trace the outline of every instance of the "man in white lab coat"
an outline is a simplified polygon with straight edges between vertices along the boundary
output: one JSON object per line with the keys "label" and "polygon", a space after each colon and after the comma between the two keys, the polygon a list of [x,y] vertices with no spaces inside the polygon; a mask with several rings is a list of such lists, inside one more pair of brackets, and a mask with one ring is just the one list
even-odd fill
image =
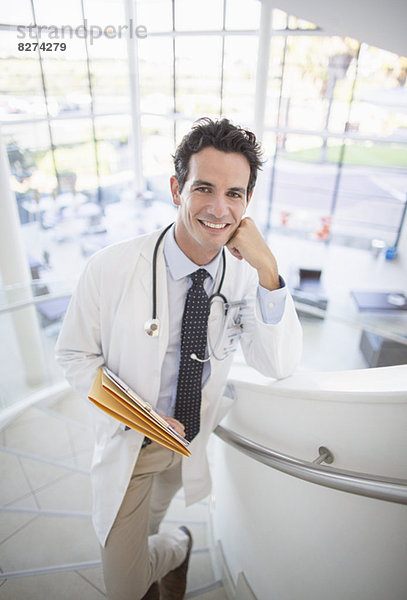
{"label": "man in white lab coat", "polygon": [[[181,323],[186,295],[191,283],[189,275],[204,266],[208,273],[204,286],[208,296],[217,292],[224,275],[221,293],[234,306],[225,322],[223,305],[219,296],[214,300],[208,323],[206,361],[203,368],[199,433],[190,442],[191,457],[185,458],[155,443],[150,443],[134,430],[127,430],[117,421],[92,406],[96,442],[91,472],[93,495],[93,522],[102,550],[103,569],[108,596],[114,600],[159,599],[176,600],[184,597],[188,563],[192,540],[186,527],[159,533],[159,525],[174,494],[183,484],[187,506],[203,498],[210,492],[210,477],[206,455],[206,446],[211,433],[225,414],[232,401],[223,395],[236,343],[240,341],[246,362],[267,376],[278,378],[287,377],[296,369],[301,353],[301,330],[291,297],[279,275],[275,258],[251,218],[243,216],[252,195],[260,162],[260,150],[252,133],[223,120],[200,119],[183,139],[174,156],[175,174],[170,181],[173,202],[178,208],[177,220],[158,246],[159,231],[108,247],[91,257],[82,275],[69,307],[57,345],[57,358],[72,386],[86,399],[98,367],[105,365],[129,385],[140,397],[149,402],[183,435],[184,425],[174,419],[179,364]],[[157,248],[155,281],[157,298],[158,337],[146,334],[152,314],[153,255]],[[225,246],[225,262],[221,258]]]}

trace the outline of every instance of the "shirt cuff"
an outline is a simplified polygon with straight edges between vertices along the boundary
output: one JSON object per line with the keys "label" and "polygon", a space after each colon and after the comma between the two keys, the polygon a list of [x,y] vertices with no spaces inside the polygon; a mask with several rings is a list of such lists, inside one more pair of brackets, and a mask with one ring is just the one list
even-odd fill
{"label": "shirt cuff", "polygon": [[285,302],[287,294],[287,288],[284,279],[279,275],[280,288],[275,290],[269,290],[259,285],[257,291],[257,297],[260,308],[261,316],[265,324],[278,324],[283,315],[285,307]]}

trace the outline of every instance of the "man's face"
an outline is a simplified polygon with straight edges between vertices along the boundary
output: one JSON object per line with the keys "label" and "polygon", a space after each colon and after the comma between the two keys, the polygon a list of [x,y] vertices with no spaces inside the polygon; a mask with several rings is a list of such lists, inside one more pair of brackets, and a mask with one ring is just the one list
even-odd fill
{"label": "man's face", "polygon": [[250,174],[250,165],[244,155],[232,152],[228,153],[208,147],[191,156],[189,164],[189,174],[182,191],[179,192],[178,180],[175,176],[171,178],[171,188],[174,204],[179,207],[175,232],[176,241],[185,254],[196,264],[203,265],[211,261],[233,235],[239,225],[251,196],[247,200],[247,190]]}

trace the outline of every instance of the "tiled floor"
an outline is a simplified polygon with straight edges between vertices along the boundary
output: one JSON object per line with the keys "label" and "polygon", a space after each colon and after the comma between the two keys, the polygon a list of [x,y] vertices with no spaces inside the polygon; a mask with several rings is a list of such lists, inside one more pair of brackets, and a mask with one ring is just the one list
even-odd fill
{"label": "tiled floor", "polygon": [[[60,399],[52,408],[37,405],[28,409],[0,432],[0,475],[2,483],[0,490],[0,571],[9,575],[0,581],[0,600],[73,600],[95,600],[106,598],[100,562],[98,543],[92,527],[90,518],[91,496],[88,470],[90,463],[93,442],[84,406],[72,393]],[[203,600],[226,600],[225,592],[214,579],[208,547],[207,515],[208,509],[206,501],[186,508],[181,494],[173,500],[163,527],[168,528],[187,523],[192,532],[194,544],[189,573],[187,598],[199,597]]]}

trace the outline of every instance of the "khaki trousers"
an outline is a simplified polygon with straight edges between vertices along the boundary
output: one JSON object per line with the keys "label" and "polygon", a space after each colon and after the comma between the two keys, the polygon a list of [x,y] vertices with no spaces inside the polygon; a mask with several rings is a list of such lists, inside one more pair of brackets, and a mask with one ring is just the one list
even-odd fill
{"label": "khaki trousers", "polygon": [[116,519],[107,539],[105,547],[101,549],[104,578],[109,600],[140,600],[152,584],[182,563],[186,555],[188,543],[188,538],[182,530],[175,528],[172,532],[158,533],[159,526],[173,497],[182,484],[181,475],[181,456],[155,443],[151,443],[141,450],[126,493]]}

